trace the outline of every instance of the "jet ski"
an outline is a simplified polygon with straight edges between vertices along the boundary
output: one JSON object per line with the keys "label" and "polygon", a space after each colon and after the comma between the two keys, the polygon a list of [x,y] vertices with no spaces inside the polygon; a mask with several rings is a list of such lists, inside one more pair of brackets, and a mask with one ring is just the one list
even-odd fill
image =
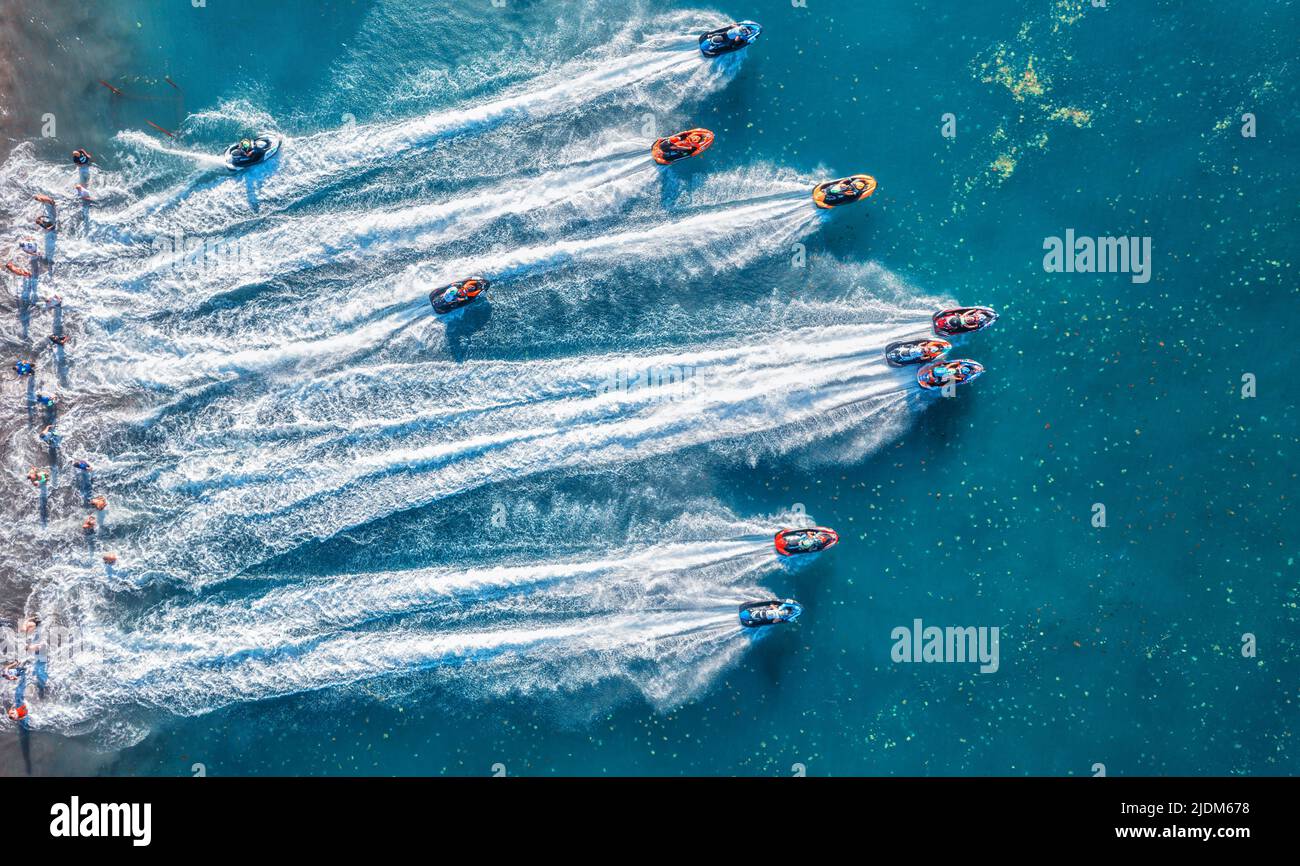
{"label": "jet ski", "polygon": [[815,186],[812,195],[817,207],[827,209],[854,202],[867,198],[875,191],[878,182],[872,177],[865,174],[859,174],[836,180],[824,182]]}
{"label": "jet ski", "polygon": [[839,540],[838,534],[832,529],[819,527],[796,529],[783,529],[775,535],[775,548],[779,555],[788,556],[820,552],[837,544]]}
{"label": "jet ski", "polygon": [[277,154],[281,144],[281,138],[271,133],[261,133],[252,138],[246,138],[230,146],[225,153],[225,166],[232,171],[240,171],[265,162]]}
{"label": "jet ski", "polygon": [[697,128],[656,140],[652,146],[652,155],[657,163],[664,165],[697,155],[710,147],[714,140],[714,134],[707,129]]}
{"label": "jet ski", "polygon": [[968,307],[944,310],[934,314],[932,320],[935,333],[944,336],[950,336],[982,330],[997,320],[998,314],[989,307]]}
{"label": "jet ski", "polygon": [[792,599],[751,602],[741,605],[739,609],[740,622],[742,626],[752,628],[769,626],[794,621],[804,610],[799,603]]}
{"label": "jet ski", "polygon": [[430,295],[430,301],[436,314],[446,314],[469,304],[478,298],[490,285],[488,280],[480,278],[471,278],[434,290]]}
{"label": "jet ski", "polygon": [[899,341],[891,343],[885,348],[885,359],[890,366],[899,367],[926,363],[940,358],[952,348],[951,344],[944,340],[930,339]]}
{"label": "jet ski", "polygon": [[962,359],[957,360],[931,363],[918,370],[917,377],[918,384],[924,389],[941,388],[950,381],[958,385],[969,383],[984,373],[984,367],[973,360]]}
{"label": "jet ski", "polygon": [[738,23],[702,34],[699,39],[699,48],[705,57],[713,57],[741,50],[755,41],[761,33],[761,25],[752,21],[743,21]]}

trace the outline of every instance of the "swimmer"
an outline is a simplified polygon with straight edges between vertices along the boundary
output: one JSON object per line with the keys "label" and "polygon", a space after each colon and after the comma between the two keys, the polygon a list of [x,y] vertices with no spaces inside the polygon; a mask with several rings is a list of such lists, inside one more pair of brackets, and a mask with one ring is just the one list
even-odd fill
{"label": "swimmer", "polygon": [[92,473],[94,470],[93,466],[86,460],[78,460],[73,464],[74,468],[86,473]]}
{"label": "swimmer", "polygon": [[7,710],[7,715],[10,720],[15,721],[21,721],[27,718],[28,714],[28,708],[26,702],[24,702],[15,707],[12,707]]}
{"label": "swimmer", "polygon": [[66,334],[52,334],[47,337],[51,344],[59,346],[63,346],[66,345],[68,338]]}
{"label": "swimmer", "polygon": [[105,553],[102,558],[102,559],[105,564],[110,566],[116,564],[118,560],[118,556],[113,553]]}
{"label": "swimmer", "polygon": [[52,294],[46,298],[44,304],[46,309],[61,308],[63,303],[63,300],[61,296],[57,294]]}
{"label": "swimmer", "polygon": [[73,151],[71,157],[74,164],[80,166],[87,166],[91,164],[93,157],[85,148],[80,148]]}
{"label": "swimmer", "polygon": [[13,369],[20,379],[34,374],[34,368],[31,362],[25,361],[20,359],[14,362]]}
{"label": "swimmer", "polygon": [[89,515],[83,523],[82,527],[86,534],[92,534],[96,531],[97,521],[94,515]]}
{"label": "swimmer", "polygon": [[60,435],[55,425],[51,424],[46,426],[37,437],[51,447],[57,447],[61,439]]}
{"label": "swimmer", "polygon": [[52,410],[56,408],[57,400],[55,396],[41,392],[38,392],[35,397],[35,401],[40,405],[48,409]]}
{"label": "swimmer", "polygon": [[40,488],[47,484],[49,479],[49,473],[44,470],[33,467],[29,469],[26,477],[34,487]]}
{"label": "swimmer", "polygon": [[34,221],[36,225],[40,226],[44,230],[48,232],[56,230],[56,224],[54,220],[43,214],[36,217]]}
{"label": "swimmer", "polygon": [[107,506],[107,501],[105,497],[101,495],[97,495],[89,500],[89,504],[99,511],[103,511]]}
{"label": "swimmer", "polygon": [[89,190],[82,184],[79,183],[74,186],[79,199],[83,202],[89,204],[93,204],[94,200]]}

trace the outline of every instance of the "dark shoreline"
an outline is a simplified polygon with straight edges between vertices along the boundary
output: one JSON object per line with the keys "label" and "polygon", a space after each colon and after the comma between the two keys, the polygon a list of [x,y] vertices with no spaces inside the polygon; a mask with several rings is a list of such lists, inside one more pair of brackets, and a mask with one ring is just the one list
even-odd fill
{"label": "dark shoreline", "polygon": [[[123,18],[91,4],[79,4],[63,0],[6,0],[6,13],[0,20],[0,160],[20,141],[34,141],[41,156],[50,156],[77,146],[99,147],[114,131],[108,128],[108,91],[99,80],[110,80],[128,68],[134,53],[129,44],[130,31]],[[48,125],[53,118],[53,136]]]}

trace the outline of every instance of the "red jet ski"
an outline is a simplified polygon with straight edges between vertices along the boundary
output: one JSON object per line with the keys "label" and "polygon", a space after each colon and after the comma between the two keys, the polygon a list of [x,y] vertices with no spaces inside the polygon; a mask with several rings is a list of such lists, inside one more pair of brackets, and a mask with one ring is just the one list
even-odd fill
{"label": "red jet ski", "polygon": [[921,340],[901,341],[890,343],[885,350],[885,355],[887,362],[890,366],[899,367],[927,363],[938,359],[948,352],[952,347],[950,343],[944,340],[934,339],[923,339]]}
{"label": "red jet ski", "polygon": [[470,278],[433,291],[430,295],[430,301],[436,314],[446,314],[469,304],[478,298],[490,285],[488,280],[480,278]]}
{"label": "red jet ski", "polygon": [[942,336],[950,336],[982,330],[995,322],[999,315],[989,307],[967,307],[944,310],[934,314],[932,320],[935,333]]}
{"label": "red jet ski", "polygon": [[652,146],[652,155],[657,163],[664,165],[697,155],[710,147],[714,140],[714,135],[709,129],[697,128],[656,140]]}
{"label": "red jet ski", "polygon": [[950,382],[959,385],[969,383],[984,373],[983,366],[971,360],[962,359],[950,361],[931,363],[921,368],[917,375],[918,384],[924,389],[941,388]]}
{"label": "red jet ski", "polygon": [[779,555],[788,556],[820,552],[837,544],[839,540],[838,534],[832,529],[819,527],[796,529],[783,529],[775,535],[775,548]]}
{"label": "red jet ski", "polygon": [[869,175],[860,174],[822,183],[814,187],[812,196],[817,207],[827,209],[862,200],[872,195],[877,186],[876,180]]}

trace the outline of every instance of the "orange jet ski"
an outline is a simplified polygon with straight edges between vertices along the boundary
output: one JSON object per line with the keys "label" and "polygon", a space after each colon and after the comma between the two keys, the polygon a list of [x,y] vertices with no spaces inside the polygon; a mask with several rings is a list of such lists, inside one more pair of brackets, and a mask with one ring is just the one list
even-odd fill
{"label": "orange jet ski", "polygon": [[656,140],[652,146],[652,154],[656,162],[662,165],[668,165],[679,160],[698,155],[710,147],[714,140],[714,135],[710,130],[697,128]]}
{"label": "orange jet ski", "polygon": [[878,182],[872,177],[864,173],[822,183],[813,188],[812,198],[818,207],[827,209],[855,202],[868,197],[875,191]]}

